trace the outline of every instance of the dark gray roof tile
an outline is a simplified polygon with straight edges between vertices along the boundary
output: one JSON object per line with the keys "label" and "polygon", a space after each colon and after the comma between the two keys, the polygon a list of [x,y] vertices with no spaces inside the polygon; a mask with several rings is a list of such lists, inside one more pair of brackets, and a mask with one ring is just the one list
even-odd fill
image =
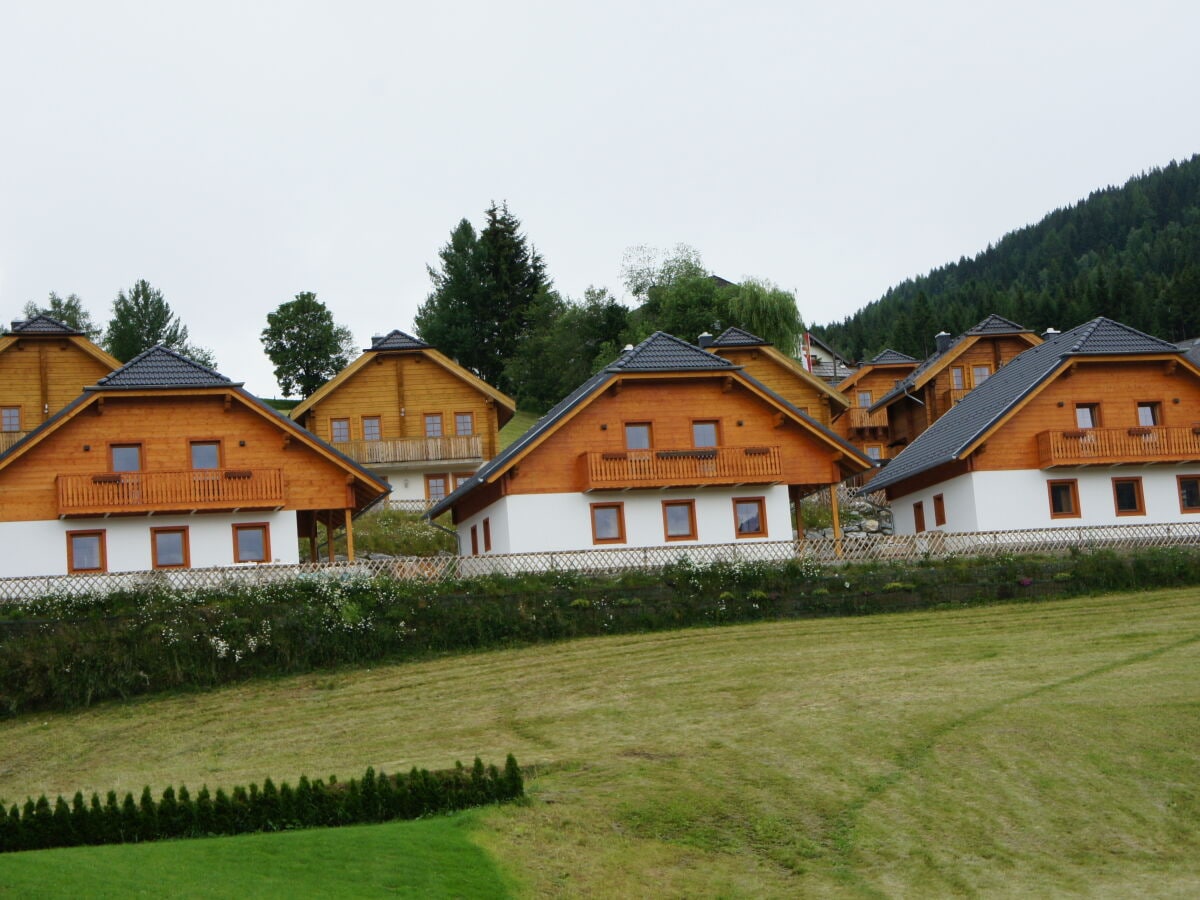
{"label": "dark gray roof tile", "polygon": [[416,350],[429,348],[430,345],[397,329],[385,335],[373,338],[372,345],[369,349],[374,351],[387,350]]}
{"label": "dark gray roof tile", "polygon": [[729,361],[669,334],[659,331],[626,352],[606,368],[611,371],[645,371],[706,370],[736,368]]}
{"label": "dark gray roof tile", "polygon": [[27,320],[12,322],[11,334],[48,334],[71,335],[79,335],[83,333],[44,314],[41,314]]}
{"label": "dark gray roof tile", "polygon": [[712,346],[716,347],[729,346],[763,346],[769,342],[738,327],[729,327],[713,341]]}
{"label": "dark gray roof tile", "polygon": [[885,365],[911,363],[915,364],[918,362],[915,358],[889,348],[883,351],[867,362],[867,365]]}
{"label": "dark gray roof tile", "polygon": [[230,379],[211,369],[185,357],[177,352],[160,345],[146,350],[109,375],[99,380],[96,385],[84,389],[91,390],[230,386],[234,384]]}

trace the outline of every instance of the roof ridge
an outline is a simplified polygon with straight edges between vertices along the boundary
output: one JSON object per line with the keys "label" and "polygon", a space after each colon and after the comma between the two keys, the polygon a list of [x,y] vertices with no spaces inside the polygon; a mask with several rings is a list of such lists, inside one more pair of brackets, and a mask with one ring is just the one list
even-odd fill
{"label": "roof ridge", "polygon": [[228,386],[236,384],[226,376],[162,344],[158,344],[143,351],[109,374],[99,379],[95,385],[89,386],[84,390],[102,390],[106,388],[205,386]]}

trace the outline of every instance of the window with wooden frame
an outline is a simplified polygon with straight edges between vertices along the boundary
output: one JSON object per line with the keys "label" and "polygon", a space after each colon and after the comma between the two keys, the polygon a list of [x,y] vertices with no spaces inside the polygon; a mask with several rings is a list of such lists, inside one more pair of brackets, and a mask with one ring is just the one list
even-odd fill
{"label": "window with wooden frame", "polygon": [[913,504],[914,526],[916,533],[921,533],[926,530],[926,526],[923,501],[918,501]]}
{"label": "window with wooden frame", "polygon": [[158,527],[150,529],[153,569],[174,568],[190,568],[189,532],[187,527]]}
{"label": "window with wooden frame", "polygon": [[453,486],[455,490],[466,481],[472,477],[473,473],[467,472],[463,473],[453,473]]}
{"label": "window with wooden frame", "polygon": [[1162,424],[1161,408],[1161,404],[1155,401],[1151,402],[1137,402],[1137,412],[1138,426],[1143,427],[1155,427]]}
{"label": "window with wooden frame", "polygon": [[964,370],[961,366],[951,367],[951,387],[956,390],[961,390],[965,387]]}
{"label": "window with wooden frame", "polygon": [[695,500],[662,501],[664,528],[664,533],[666,541],[685,540],[693,540],[697,538]]}
{"label": "window with wooden frame", "polygon": [[270,561],[271,557],[269,527],[269,523],[245,523],[233,525],[234,560],[238,563],[251,562],[261,563]]}
{"label": "window with wooden frame", "polygon": [[1180,501],[1180,512],[1185,513],[1200,513],[1200,475],[1178,475],[1177,479]]}
{"label": "window with wooden frame", "polygon": [[972,387],[977,387],[984,383],[990,376],[992,372],[991,366],[986,365],[976,365],[972,367]]}
{"label": "window with wooden frame", "polygon": [[864,448],[865,454],[871,459],[877,461],[883,459],[883,446],[880,444],[867,444]]}
{"label": "window with wooden frame", "polygon": [[944,495],[940,493],[933,496],[933,501],[935,526],[942,526],[946,524],[946,517]]}
{"label": "window with wooden frame", "polygon": [[625,528],[623,510],[623,503],[594,503],[590,505],[590,511],[593,539],[593,544],[625,543]]}
{"label": "window with wooden frame", "polygon": [[331,441],[335,443],[342,443],[350,441],[350,418],[332,418],[330,421],[330,427]]}
{"label": "window with wooden frame", "polygon": [[632,422],[624,424],[625,440],[625,446],[627,450],[646,450],[652,447],[652,432],[650,423],[644,422]]}
{"label": "window with wooden frame", "polygon": [[208,470],[221,468],[221,441],[203,440],[194,440],[189,442],[189,453],[192,470]]}
{"label": "window with wooden frame", "polygon": [[719,446],[719,426],[717,420],[694,420],[692,424],[692,430],[693,448],[714,448]]}
{"label": "window with wooden frame", "polygon": [[1132,516],[1145,514],[1144,500],[1142,486],[1142,479],[1138,477],[1112,478],[1115,511],[1117,516]]}
{"label": "window with wooden frame", "polygon": [[471,551],[471,555],[478,555],[479,553],[478,526],[472,525],[470,529]]}
{"label": "window with wooden frame", "polygon": [[426,438],[437,438],[443,436],[443,422],[441,413],[424,414],[424,434]]}
{"label": "window with wooden frame", "polygon": [[1100,415],[1099,404],[1091,403],[1082,403],[1075,406],[1076,427],[1080,429],[1087,429],[1100,427]]}
{"label": "window with wooden frame", "polygon": [[425,492],[427,500],[434,503],[441,501],[447,494],[447,486],[448,480],[446,475],[425,475]]}
{"label": "window with wooden frame", "polygon": [[859,408],[869,408],[872,403],[872,392],[867,390],[859,390],[857,393],[857,404]]}
{"label": "window with wooden frame", "polygon": [[455,435],[468,436],[475,434],[474,423],[474,413],[470,412],[457,412],[454,414],[455,428]]}
{"label": "window with wooden frame", "polygon": [[1081,515],[1077,482],[1074,478],[1069,480],[1052,480],[1047,482],[1050,506],[1050,513],[1052,518],[1079,518]]}
{"label": "window with wooden frame", "polygon": [[68,572],[72,574],[93,573],[102,573],[107,571],[106,549],[106,535],[104,530],[67,531]]}
{"label": "window with wooden frame", "polygon": [[382,436],[381,421],[381,416],[363,416],[361,420],[362,438],[365,441],[380,441]]}
{"label": "window with wooden frame", "polygon": [[0,407],[0,432],[9,433],[21,431],[21,408],[17,406]]}
{"label": "window with wooden frame", "polygon": [[759,497],[752,498],[733,498],[733,503],[735,526],[735,534],[736,538],[763,537],[768,535],[765,505],[765,498]]}
{"label": "window with wooden frame", "polygon": [[110,464],[112,472],[136,472],[142,470],[142,445],[135,443],[110,445]]}
{"label": "window with wooden frame", "polygon": [[483,546],[484,552],[490,552],[492,548],[490,522],[490,518],[486,517],[482,521],[483,540]]}

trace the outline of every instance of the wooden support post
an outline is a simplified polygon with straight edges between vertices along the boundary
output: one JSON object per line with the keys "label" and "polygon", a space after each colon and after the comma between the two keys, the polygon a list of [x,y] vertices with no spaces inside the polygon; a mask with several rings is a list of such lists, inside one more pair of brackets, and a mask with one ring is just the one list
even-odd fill
{"label": "wooden support post", "polygon": [[348,561],[353,562],[355,558],[352,518],[352,509],[348,508],[344,510],[344,515],[346,535],[346,555]]}
{"label": "wooden support post", "polygon": [[331,511],[327,516],[326,521],[327,547],[327,554],[328,562],[332,563],[335,562],[335,530],[333,524],[333,516]]}
{"label": "wooden support post", "polygon": [[310,553],[310,562],[315,563],[319,562],[318,547],[318,524],[315,510],[311,515],[311,519],[309,525],[309,534],[308,534]]}
{"label": "wooden support post", "polygon": [[838,485],[835,483],[829,485],[830,495],[830,501],[832,525],[834,536],[835,555],[839,558],[843,556],[842,537],[838,500]]}

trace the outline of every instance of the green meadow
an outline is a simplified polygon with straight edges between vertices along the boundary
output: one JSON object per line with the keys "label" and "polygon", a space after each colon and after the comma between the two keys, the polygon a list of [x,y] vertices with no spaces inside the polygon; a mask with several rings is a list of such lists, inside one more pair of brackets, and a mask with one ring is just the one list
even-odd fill
{"label": "green meadow", "polygon": [[410,823],[121,847],[85,848],[0,856],[0,896],[554,896],[783,897],[806,896],[1194,896],[1200,893],[1200,593],[1190,589],[919,613],[773,623],[583,640],[401,665],[260,681],[202,694],[182,694],[61,714],[29,716],[0,724],[0,796],[9,804],[40,793],[131,791],[185,783],[191,788],[361,772],[367,765],[393,771],[515,756],[529,770],[527,802]]}

